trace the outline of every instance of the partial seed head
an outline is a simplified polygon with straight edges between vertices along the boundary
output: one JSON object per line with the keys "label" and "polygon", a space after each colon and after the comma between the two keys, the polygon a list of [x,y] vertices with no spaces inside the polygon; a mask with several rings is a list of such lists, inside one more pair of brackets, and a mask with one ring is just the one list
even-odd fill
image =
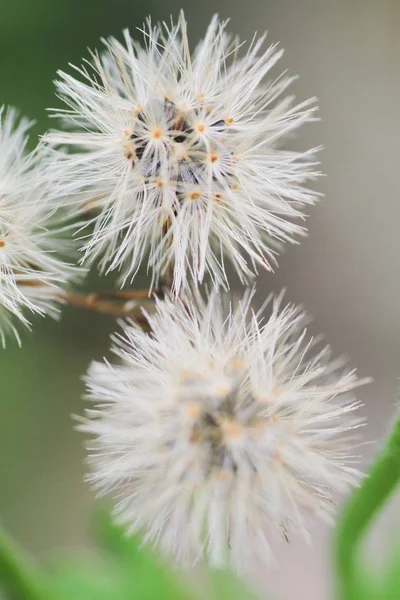
{"label": "partial seed head", "polygon": [[212,293],[206,303],[199,296],[157,301],[156,315],[149,317],[150,336],[134,325],[124,325],[124,333],[114,338],[119,364],[93,363],[87,377],[89,396],[95,405],[81,428],[95,438],[90,443],[91,481],[101,491],[114,491],[119,519],[132,531],[146,530],[146,540],[159,544],[165,551],[190,564],[205,557],[215,565],[231,564],[241,570],[257,559],[271,561],[270,541],[276,533],[287,537],[289,530],[304,532],[310,516],[329,518],[332,508],[332,495],[357,482],[358,472],[353,467],[355,442],[354,429],[361,422],[352,415],[359,405],[350,392],[361,383],[353,371],[342,371],[341,361],[331,361],[327,347],[315,352],[303,328],[305,315],[293,305],[281,306],[282,297],[273,300],[270,319],[251,313],[249,293],[237,307],[232,307],[220,293]]}
{"label": "partial seed head", "polygon": [[[271,270],[282,242],[295,240],[304,233],[301,217],[305,206],[314,202],[318,196],[303,185],[315,176],[315,160],[312,152],[281,151],[283,138],[305,122],[313,120],[313,100],[294,106],[284,96],[291,78],[271,76],[270,70],[282,54],[273,46],[262,48],[263,38],[245,47],[226,31],[226,25],[213,18],[204,38],[193,55],[189,55],[186,23],[182,13],[176,24],[154,28],[150,23],[145,28],[145,43],[143,49],[126,32],[124,45],[113,39],[107,40],[105,53],[93,57],[93,75],[86,65],[84,81],[77,81],[69,75],[61,74],[57,89],[68,105],[68,111],[60,113],[70,130],[50,133],[46,138],[50,146],[70,147],[70,154],[59,162],[57,151],[52,169],[57,184],[52,195],[65,206],[66,198],[74,198],[71,209],[76,217],[76,193],[103,197],[97,216],[90,214],[90,233],[84,237],[84,256],[89,263],[96,263],[102,272],[116,270],[121,274],[121,286],[132,279],[143,261],[147,261],[153,275],[152,284],[156,286],[162,273],[173,267],[173,289],[177,294],[186,286],[188,272],[198,286],[208,274],[215,285],[228,285],[224,264],[231,259],[242,282],[252,276],[260,265]],[[159,224],[171,210],[174,217],[167,236]],[[194,206],[190,190],[197,185],[202,189],[202,203]],[[223,191],[224,203],[215,201]],[[161,189],[157,183],[160,179],[166,183]]]}

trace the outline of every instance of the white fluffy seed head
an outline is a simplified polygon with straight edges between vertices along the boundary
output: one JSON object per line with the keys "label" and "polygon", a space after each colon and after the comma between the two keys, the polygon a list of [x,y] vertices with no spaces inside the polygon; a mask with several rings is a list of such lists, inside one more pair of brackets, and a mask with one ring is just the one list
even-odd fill
{"label": "white fluffy seed head", "polygon": [[113,493],[117,501],[116,512],[120,521],[128,526],[130,532],[146,531],[145,538],[185,563],[206,557],[214,566],[230,564],[241,570],[257,558],[268,562],[272,559],[270,544],[274,532],[287,538],[290,532],[298,530],[305,534],[308,517],[329,518],[333,510],[332,497],[356,482],[359,474],[355,467],[353,430],[361,423],[353,414],[360,404],[348,392],[362,383],[353,372],[343,372],[343,361],[330,359],[329,347],[314,352],[315,340],[309,339],[304,328],[305,314],[293,305],[282,306],[282,296],[268,301],[272,307],[270,317],[265,320],[250,310],[251,292],[235,308],[214,292],[206,303],[201,298],[159,301],[149,321],[152,333],[148,335],[133,324],[125,324],[123,334],[114,337],[114,351],[120,360],[118,364],[93,362],[86,379],[89,396],[93,403],[80,427],[94,438],[89,446],[90,480],[101,493]]}
{"label": "white fluffy seed head", "polygon": [[35,313],[57,315],[56,301],[61,291],[62,284],[78,276],[82,270],[61,260],[60,256],[72,256],[75,244],[56,226],[54,219],[54,209],[49,205],[44,184],[44,176],[40,166],[40,152],[26,152],[27,134],[30,124],[26,119],[18,119],[18,114],[13,108],[6,111],[3,106],[0,110],[0,341],[4,347],[7,333],[12,333],[20,344],[20,339],[16,322],[29,327],[28,312]]}
{"label": "white fluffy seed head", "polygon": [[54,149],[55,195],[67,203],[65,196],[70,195],[71,208],[91,214],[89,230],[83,234],[85,258],[91,263],[99,261],[101,271],[120,270],[122,283],[132,279],[146,257],[155,282],[173,266],[173,285],[176,293],[185,286],[188,274],[198,284],[208,272],[215,284],[226,284],[225,259],[232,261],[241,279],[245,280],[261,266],[270,270],[281,242],[293,241],[306,230],[299,224],[305,205],[314,203],[317,195],[303,185],[316,175],[314,151],[300,152],[282,150],[280,146],[287,133],[314,119],[314,99],[295,105],[292,98],[283,96],[293,77],[270,78],[270,71],[283,53],[274,46],[263,48],[265,37],[255,38],[243,53],[239,41],[226,32],[226,24],[214,17],[204,38],[190,55],[185,20],[182,14],[177,24],[152,27],[149,21],[143,32],[144,48],[125,31],[124,45],[112,38],[106,42],[106,52],[92,55],[92,61],[77,70],[79,78],[60,72],[57,88],[68,109],[56,112],[72,132],[55,131],[46,137],[50,146],[71,150],[65,156]]}
{"label": "white fluffy seed head", "polygon": [[[11,107],[0,106],[0,198],[3,199],[21,190],[25,190],[28,185],[30,171],[36,162],[35,154],[27,152],[26,149],[28,138],[27,134],[33,122],[23,117],[21,118],[17,110]],[[4,208],[3,208],[0,216],[4,215]]]}

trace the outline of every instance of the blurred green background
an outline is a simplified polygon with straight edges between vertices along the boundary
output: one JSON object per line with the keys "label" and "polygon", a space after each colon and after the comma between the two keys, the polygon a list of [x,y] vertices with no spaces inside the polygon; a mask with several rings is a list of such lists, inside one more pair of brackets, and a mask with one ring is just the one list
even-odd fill
{"label": "blurred green background", "polygon": [[[249,40],[254,32],[268,30],[270,43],[280,41],[287,52],[276,74],[287,67],[302,77],[293,87],[299,99],[315,95],[319,97],[322,122],[300,132],[299,143],[303,148],[323,143],[322,168],[328,177],[319,184],[327,198],[311,212],[309,237],[300,247],[288,247],[276,275],[260,275],[258,286],[260,296],[287,285],[289,299],[303,303],[315,317],[315,330],[324,332],[338,353],[347,353],[363,375],[372,375],[376,382],[361,392],[370,422],[366,438],[380,440],[393,413],[400,366],[400,265],[398,149],[400,90],[400,3],[396,0],[206,0],[200,2],[113,0],[0,0],[0,103],[13,104],[38,121],[33,134],[43,133],[51,124],[45,109],[58,105],[52,82],[58,69],[68,70],[68,62],[78,64],[89,48],[100,47],[100,36],[121,35],[122,28],[140,26],[149,13],[154,20],[176,17],[180,8],[185,9],[193,42],[198,40],[214,12],[231,19],[231,30]],[[83,437],[74,431],[71,415],[83,412],[81,377],[91,360],[106,355],[114,323],[108,319],[66,309],[60,323],[35,319],[33,335],[25,335],[22,350],[10,343],[6,351],[0,351],[0,519],[25,547],[38,556],[89,548],[88,522],[92,513],[93,497],[83,481]],[[313,532],[314,546],[308,549],[296,538],[291,546],[277,548],[281,569],[273,573],[257,572],[260,584],[272,589],[274,598],[289,598],[301,588],[301,596],[310,600],[324,600],[329,597],[329,531],[316,524]],[[371,552],[378,554],[388,538],[400,535],[391,523],[399,511],[398,499],[381,519],[371,541]],[[367,462],[375,446],[364,449]]]}

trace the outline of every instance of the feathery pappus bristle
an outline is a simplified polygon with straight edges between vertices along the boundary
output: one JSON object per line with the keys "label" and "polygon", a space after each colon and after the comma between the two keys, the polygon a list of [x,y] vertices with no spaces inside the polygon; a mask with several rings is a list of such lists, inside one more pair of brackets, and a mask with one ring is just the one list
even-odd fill
{"label": "feathery pappus bristle", "polygon": [[100,54],[92,52],[91,61],[76,69],[77,77],[61,72],[57,84],[58,93],[69,108],[54,112],[71,131],[51,131],[45,139],[54,153],[54,195],[63,204],[88,215],[88,229],[80,229],[85,261],[98,264],[101,272],[120,271],[120,285],[131,282],[141,264],[146,263],[156,286],[168,269],[173,268],[173,289],[176,293],[185,288],[188,278],[199,284],[207,274],[215,284],[228,285],[225,262],[231,260],[242,282],[248,279],[261,267],[272,270],[281,244],[304,235],[304,207],[314,203],[318,195],[303,184],[317,176],[315,150],[297,152],[281,148],[286,135],[304,123],[315,120],[315,98],[298,104],[284,94],[294,78],[285,75],[271,79],[270,72],[283,53],[274,45],[264,48],[265,36],[254,38],[247,48],[227,32],[226,23],[213,18],[203,39],[190,54],[185,18],[182,13],[177,24],[152,26],[150,19],[142,31],[144,43],[143,47],[125,31],[123,44],[113,38],[105,40],[106,50]]}
{"label": "feathery pappus bristle", "polygon": [[27,151],[27,134],[31,123],[24,118],[20,119],[17,110],[1,107],[0,112],[0,343],[5,346],[7,334],[11,333],[20,345],[21,341],[17,324],[30,327],[29,313],[49,314],[54,317],[58,315],[57,299],[64,284],[80,277],[83,270],[67,260],[72,258],[77,244],[66,233],[66,226],[58,224],[55,217],[55,209],[46,196],[46,178],[41,165],[41,152],[37,149],[32,152]]}
{"label": "feathery pappus bristle", "polygon": [[271,541],[275,533],[286,538],[295,530],[307,536],[307,522],[314,517],[330,520],[333,511],[332,494],[343,491],[358,481],[355,452],[356,438],[354,431],[363,421],[355,414],[360,405],[350,392],[367,381],[358,379],[354,371],[345,371],[342,360],[332,360],[329,348],[316,349],[317,340],[310,339],[304,326],[307,318],[302,309],[282,302],[282,296],[269,298],[270,316],[266,318],[250,309],[251,293],[247,293],[242,301],[234,305],[227,296],[213,292],[206,302],[199,296],[157,301],[156,313],[148,317],[151,333],[147,334],[134,324],[123,324],[123,333],[114,336],[114,351],[119,360],[117,364],[93,362],[86,378],[89,399],[93,402],[79,428],[93,437],[89,445],[90,480],[100,493],[112,493],[117,503],[115,512],[130,532],[144,531],[146,541],[159,545],[167,553],[188,564],[204,557],[215,566],[230,564],[240,570],[250,566],[256,558],[268,563],[272,561]]}

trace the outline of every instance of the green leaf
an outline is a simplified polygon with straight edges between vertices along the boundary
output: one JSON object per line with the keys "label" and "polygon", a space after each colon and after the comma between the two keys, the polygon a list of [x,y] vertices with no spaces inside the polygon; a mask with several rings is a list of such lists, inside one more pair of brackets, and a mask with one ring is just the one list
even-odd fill
{"label": "green leaf", "polygon": [[336,527],[335,552],[337,583],[338,593],[340,600],[358,600],[360,583],[364,579],[358,575],[359,566],[360,544],[368,528],[400,482],[400,416],[398,416],[389,436],[369,471],[368,476],[362,481],[361,486],[352,493],[341,514]]}
{"label": "green leaf", "polygon": [[128,587],[122,571],[116,567],[116,565],[96,563],[88,563],[87,558],[84,563],[68,560],[59,563],[53,567],[49,575],[50,583],[49,587],[50,591],[49,597],[61,600],[127,600]]}
{"label": "green leaf", "polygon": [[216,600],[258,600],[258,596],[234,573],[231,571],[222,570],[210,572],[210,581],[213,592],[213,597]]}
{"label": "green leaf", "polygon": [[0,590],[4,591],[10,600],[48,600],[47,588],[46,587],[47,581],[37,566],[33,562],[29,556],[21,550],[15,542],[5,531],[0,528]]}
{"label": "green leaf", "polygon": [[95,526],[98,539],[102,545],[124,570],[129,586],[130,593],[138,600],[152,600],[156,598],[163,598],[163,600],[191,600],[193,596],[186,583],[184,583],[182,574],[167,563],[151,549],[143,545],[139,535],[128,537],[124,529],[115,524],[107,511],[102,511],[97,514]]}
{"label": "green leaf", "polygon": [[382,586],[383,592],[382,599],[385,598],[385,600],[398,600],[400,597],[400,546],[393,553],[389,560],[385,570],[384,575]]}

